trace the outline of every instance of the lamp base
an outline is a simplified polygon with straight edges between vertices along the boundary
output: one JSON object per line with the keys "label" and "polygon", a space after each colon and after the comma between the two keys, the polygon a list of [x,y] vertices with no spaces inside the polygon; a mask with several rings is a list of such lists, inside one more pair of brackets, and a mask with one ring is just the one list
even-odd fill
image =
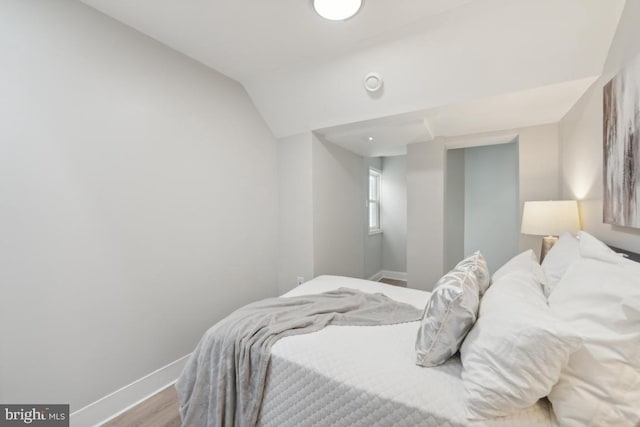
{"label": "lamp base", "polygon": [[552,236],[546,236],[545,238],[544,236],[542,243],[540,259],[541,264],[548,252],[558,240],[558,237]]}

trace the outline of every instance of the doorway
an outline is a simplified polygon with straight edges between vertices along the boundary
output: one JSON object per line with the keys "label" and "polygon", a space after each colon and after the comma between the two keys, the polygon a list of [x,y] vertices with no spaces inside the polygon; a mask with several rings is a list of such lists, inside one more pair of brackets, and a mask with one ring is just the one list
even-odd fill
{"label": "doorway", "polygon": [[449,270],[460,260],[478,250],[482,251],[491,273],[511,258],[518,250],[519,228],[519,169],[518,144],[517,140],[509,143],[447,150],[447,167],[445,193],[445,270]]}

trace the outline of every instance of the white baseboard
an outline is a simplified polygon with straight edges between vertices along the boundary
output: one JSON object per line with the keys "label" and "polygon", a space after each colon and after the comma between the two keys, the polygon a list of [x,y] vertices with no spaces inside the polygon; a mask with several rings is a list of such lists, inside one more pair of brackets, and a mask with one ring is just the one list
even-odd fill
{"label": "white baseboard", "polygon": [[382,271],[380,271],[368,278],[368,280],[373,281],[379,281],[382,277],[383,279]]}
{"label": "white baseboard", "polygon": [[400,272],[384,270],[382,272],[382,277],[385,278],[397,280],[407,281],[408,277],[407,272]]}
{"label": "white baseboard", "polygon": [[370,277],[368,280],[374,281],[378,281],[383,278],[398,280],[407,281],[408,276],[406,272],[399,272],[386,270],[382,270]]}
{"label": "white baseboard", "polygon": [[182,371],[184,366],[190,355],[189,354],[145,376],[70,414],[70,424],[73,426],[99,426],[114,418],[160,391],[174,383]]}

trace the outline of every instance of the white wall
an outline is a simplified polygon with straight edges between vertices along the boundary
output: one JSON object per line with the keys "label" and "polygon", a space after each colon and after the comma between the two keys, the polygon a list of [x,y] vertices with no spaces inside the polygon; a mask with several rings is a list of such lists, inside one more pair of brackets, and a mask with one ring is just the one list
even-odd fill
{"label": "white wall", "polygon": [[[519,188],[520,200],[520,220],[522,216],[522,210],[525,201],[548,200],[560,200],[559,177],[559,124],[544,125],[518,129],[519,172],[520,178]],[[533,249],[539,258],[542,241],[542,237],[520,234],[519,245],[519,250]]]}
{"label": "white wall", "polygon": [[279,222],[278,293],[282,294],[296,287],[296,277],[302,277],[306,280],[312,279],[314,270],[313,259],[314,248],[313,233],[312,165],[312,136],[310,132],[279,140],[278,147]]}
{"label": "white wall", "polygon": [[[383,170],[383,162],[381,157],[364,157],[362,172],[364,183],[364,191],[362,201],[362,214],[364,217],[363,224],[364,246],[364,277],[369,278],[380,272],[383,268],[383,239],[384,235],[380,233],[369,235],[369,226],[368,222],[369,212],[365,205],[365,200],[368,200],[369,176],[369,168],[372,167],[381,171]],[[385,199],[384,186],[381,191],[381,196]],[[383,178],[383,185],[387,178],[385,174]],[[382,212],[383,204],[381,208],[381,220],[382,218]]]}
{"label": "white wall", "polygon": [[481,251],[487,262],[490,271],[494,272],[518,252],[520,228],[520,218],[518,159],[518,150],[517,143],[513,143],[464,148],[465,169],[464,174],[464,256],[468,256],[477,250]]}
{"label": "white wall", "polygon": [[314,275],[332,274],[364,278],[364,201],[365,193],[364,182],[362,178],[363,158],[335,145],[322,140],[314,133],[312,148],[313,225],[314,247]]}
{"label": "white wall", "polygon": [[434,141],[411,144],[407,146],[407,261],[408,287],[425,290],[432,290],[438,280],[442,275],[444,261],[443,250],[443,231],[445,155],[445,147],[443,138],[438,138]]}
{"label": "white wall", "polygon": [[[452,138],[438,138],[434,141],[408,145],[407,166],[408,221],[407,234],[407,267],[410,287],[430,289],[440,277],[444,269],[453,265],[464,241],[460,236],[461,218],[451,216],[449,209],[462,209],[464,204],[459,200],[452,200],[450,194],[444,195],[445,175],[448,182],[446,187],[461,188],[461,182],[452,182],[453,171],[445,170],[449,167],[461,168],[461,159],[453,166],[445,159],[444,148],[454,149],[493,144],[499,141],[506,143],[518,137],[519,203],[520,207],[517,222],[519,228],[524,200],[551,200],[559,198],[559,166],[558,155],[559,147],[558,124],[551,124],[524,128]],[[542,237],[519,234],[518,251],[532,249],[539,254]],[[442,215],[446,205],[447,216]]]}
{"label": "white wall", "polygon": [[602,170],[603,161],[602,102],[602,88],[624,65],[640,54],[640,0],[627,0],[620,22],[605,64],[602,76],[581,99],[560,123],[561,148],[560,152],[561,170],[561,186],[563,198],[581,200],[581,217],[584,229],[610,244],[636,252],[640,252],[640,230],[609,225],[602,222],[603,185]]}
{"label": "white wall", "polygon": [[242,304],[276,294],[277,194],[277,144],[241,85],[72,0],[41,1],[3,0],[0,15],[0,198],[0,397],[2,403],[69,402],[73,411],[192,351],[201,335],[209,326]]}
{"label": "white wall", "polygon": [[382,187],[383,200],[381,212],[383,232],[382,236],[382,269],[387,271],[402,272],[407,272],[407,156],[382,157],[383,180]]}
{"label": "white wall", "polygon": [[360,278],[370,277],[382,269],[382,247],[380,235],[368,236],[367,210],[365,204],[368,186],[368,169],[370,164],[379,169],[383,166],[380,158],[364,158],[324,140],[310,132],[280,140],[278,146],[278,170],[280,215],[278,267],[278,292],[283,293],[295,287],[297,277],[302,276],[306,281],[322,274],[344,275]]}
{"label": "white wall", "polygon": [[[520,220],[522,216],[522,210],[525,201],[540,200],[558,200],[560,196],[559,183],[559,127],[557,123],[472,135],[456,138],[448,138],[446,143],[448,148],[461,148],[502,143],[509,143],[517,138],[518,144],[518,155]],[[532,249],[539,255],[542,240],[541,236],[532,236],[520,234],[519,239],[518,251]]]}

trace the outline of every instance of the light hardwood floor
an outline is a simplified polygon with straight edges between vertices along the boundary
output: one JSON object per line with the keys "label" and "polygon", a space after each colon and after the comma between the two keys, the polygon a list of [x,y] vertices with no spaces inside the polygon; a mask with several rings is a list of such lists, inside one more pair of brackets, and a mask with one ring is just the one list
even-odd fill
{"label": "light hardwood floor", "polygon": [[102,427],[180,427],[181,425],[177,395],[174,386],[172,385],[165,389],[110,421],[102,425]]}

